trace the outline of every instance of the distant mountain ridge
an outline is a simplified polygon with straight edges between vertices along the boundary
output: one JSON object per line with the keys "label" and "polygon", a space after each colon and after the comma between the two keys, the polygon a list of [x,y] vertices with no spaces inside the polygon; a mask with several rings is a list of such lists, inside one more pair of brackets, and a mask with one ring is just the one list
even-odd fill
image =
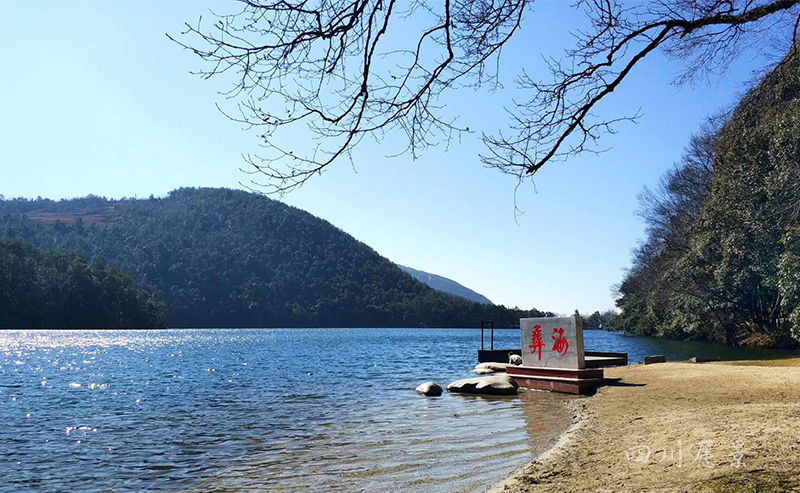
{"label": "distant mountain ridge", "polygon": [[212,188],[181,188],[162,198],[110,200],[95,196],[56,201],[45,199],[0,199],[0,238],[27,240],[42,250],[57,249],[80,252],[87,261],[115,266],[132,275],[137,286],[166,304],[168,327],[474,327],[482,320],[493,320],[499,326],[514,326],[521,317],[545,315],[540,311],[477,303],[427,286],[378,253],[330,223],[301,210],[260,195],[237,190]]}
{"label": "distant mountain ridge", "polygon": [[406,272],[419,281],[429,286],[434,289],[455,295],[473,301],[483,304],[492,305],[495,304],[483,295],[472,290],[451,279],[441,276],[398,264],[395,264],[402,270]]}

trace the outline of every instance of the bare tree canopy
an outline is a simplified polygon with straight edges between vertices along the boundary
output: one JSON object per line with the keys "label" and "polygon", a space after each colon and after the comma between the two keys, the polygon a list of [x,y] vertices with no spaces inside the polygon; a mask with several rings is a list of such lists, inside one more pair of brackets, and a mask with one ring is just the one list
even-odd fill
{"label": "bare tree canopy", "polygon": [[[442,98],[450,90],[499,86],[498,72],[502,49],[534,14],[531,0],[242,0],[235,14],[217,14],[213,25],[188,25],[181,38],[170,38],[208,62],[199,73],[207,79],[221,74],[234,74],[234,85],[226,95],[236,100],[240,111],[230,117],[258,129],[266,154],[246,157],[254,172],[267,178],[265,186],[276,192],[292,190],[336,161],[350,158],[351,152],[366,136],[380,141],[389,131],[405,135],[405,151],[416,157],[422,150],[470,131],[444,112]],[[480,157],[484,164],[521,179],[532,175],[547,163],[585,152],[598,152],[597,144],[602,135],[615,132],[615,122],[637,119],[638,115],[606,117],[597,113],[599,107],[648,54],[658,51],[680,63],[679,83],[710,73],[723,73],[733,58],[744,49],[782,42],[794,52],[800,23],[800,0],[655,0],[632,2],[609,0],[579,0],[574,6],[587,28],[576,28],[574,45],[566,49],[562,59],[548,59],[549,78],[543,81],[522,70],[514,79],[525,98],[507,109],[510,120],[507,128],[481,135],[487,149]],[[285,148],[276,132],[282,128],[312,133],[317,143],[302,149]],[[410,26],[428,26],[417,31]]]}

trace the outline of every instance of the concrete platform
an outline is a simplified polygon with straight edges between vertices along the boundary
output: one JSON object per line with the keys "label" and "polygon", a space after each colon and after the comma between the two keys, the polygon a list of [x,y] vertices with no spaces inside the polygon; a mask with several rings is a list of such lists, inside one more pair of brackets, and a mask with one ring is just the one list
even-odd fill
{"label": "concrete platform", "polygon": [[588,369],[570,369],[520,366],[509,366],[506,373],[513,378],[521,388],[544,390],[574,394],[587,394],[605,382],[603,370],[598,368]]}
{"label": "concrete platform", "polygon": [[494,349],[488,350],[478,349],[478,363],[508,363],[511,354],[521,355],[521,349]]}
{"label": "concrete platform", "polygon": [[613,366],[626,366],[628,363],[628,354],[620,352],[609,352],[589,351],[585,351],[585,364],[586,368],[597,368]]}
{"label": "concrete platform", "polygon": [[[585,364],[586,368],[598,368],[614,366],[626,366],[628,363],[628,354],[619,352],[609,352],[585,351]],[[508,363],[509,356],[513,354],[520,355],[521,351],[518,349],[497,349],[493,350],[478,350],[478,363],[494,362],[499,363]]]}

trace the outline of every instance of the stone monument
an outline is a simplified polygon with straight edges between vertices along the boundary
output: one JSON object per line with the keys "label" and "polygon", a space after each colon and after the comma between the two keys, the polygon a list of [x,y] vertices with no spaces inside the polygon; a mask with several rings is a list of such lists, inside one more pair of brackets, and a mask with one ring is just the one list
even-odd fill
{"label": "stone monument", "polygon": [[581,316],[570,317],[532,318],[520,319],[522,366],[508,365],[507,374],[515,380],[520,387],[525,388],[579,394],[589,393],[604,382],[603,370],[599,368],[586,368],[586,358],[584,347]]}
{"label": "stone monument", "polygon": [[585,358],[581,317],[572,316],[560,318],[551,317],[547,318],[524,318],[520,320],[523,366],[536,367],[580,369],[585,369]]}

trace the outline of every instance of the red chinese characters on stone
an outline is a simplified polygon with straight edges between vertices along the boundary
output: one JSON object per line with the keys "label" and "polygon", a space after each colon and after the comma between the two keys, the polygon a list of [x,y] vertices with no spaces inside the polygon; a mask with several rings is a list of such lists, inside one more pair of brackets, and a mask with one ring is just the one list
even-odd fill
{"label": "red chinese characters on stone", "polygon": [[529,347],[531,350],[531,354],[536,354],[538,350],[538,358],[541,362],[541,350],[545,345],[542,340],[541,325],[534,325],[532,332],[532,338],[531,343]]}
{"label": "red chinese characters on stone", "polygon": [[552,338],[555,342],[552,348],[552,350],[558,353],[562,357],[565,355],[569,347],[569,344],[567,340],[563,335],[563,328],[554,328]]}

